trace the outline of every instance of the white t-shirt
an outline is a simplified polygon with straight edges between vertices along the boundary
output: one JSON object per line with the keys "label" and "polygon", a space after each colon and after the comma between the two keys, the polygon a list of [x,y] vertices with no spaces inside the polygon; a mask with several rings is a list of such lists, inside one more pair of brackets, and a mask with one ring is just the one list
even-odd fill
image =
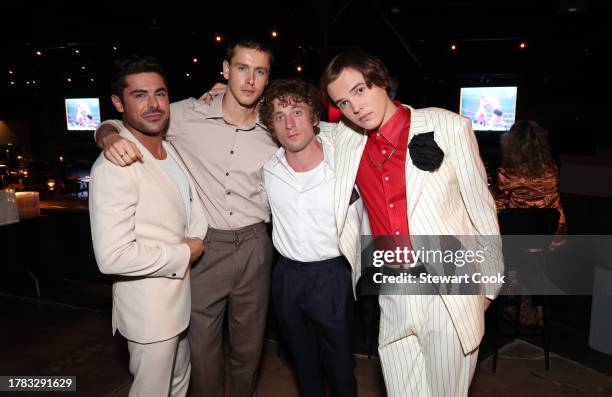
{"label": "white t-shirt", "polygon": [[187,177],[183,171],[170,154],[167,154],[166,159],[162,160],[155,159],[161,167],[175,184],[181,195],[183,201],[188,222],[189,222],[191,214],[190,193],[190,185]]}

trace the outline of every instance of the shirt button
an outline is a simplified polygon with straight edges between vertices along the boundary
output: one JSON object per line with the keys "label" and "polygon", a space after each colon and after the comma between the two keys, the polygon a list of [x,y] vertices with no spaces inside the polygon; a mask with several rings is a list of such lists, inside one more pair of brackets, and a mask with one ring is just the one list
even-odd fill
{"label": "shirt button", "polygon": [[387,175],[384,179],[385,181],[389,181],[389,177]]}
{"label": "shirt button", "polygon": [[401,232],[397,231],[396,230],[395,235],[399,235],[400,233]]}
{"label": "shirt button", "polygon": [[230,154],[234,154],[234,150],[232,150],[231,149]]}
{"label": "shirt button", "polygon": [[229,215],[232,216],[233,214],[232,210],[231,212],[230,210]]}
{"label": "shirt button", "polygon": [[230,191],[226,191],[226,194],[229,195],[230,195]]}
{"label": "shirt button", "polygon": [[176,277],[176,273],[174,273],[173,272],[172,277]]}
{"label": "shirt button", "polygon": [[382,150],[382,154],[386,154],[388,152],[386,150]]}
{"label": "shirt button", "polygon": [[380,133],[377,133],[376,136],[379,137],[380,137]]}
{"label": "shirt button", "polygon": [[225,172],[227,173],[224,175],[229,176],[229,172]]}
{"label": "shirt button", "polygon": [[394,208],[394,204],[392,203],[390,204],[389,205],[390,208]]}

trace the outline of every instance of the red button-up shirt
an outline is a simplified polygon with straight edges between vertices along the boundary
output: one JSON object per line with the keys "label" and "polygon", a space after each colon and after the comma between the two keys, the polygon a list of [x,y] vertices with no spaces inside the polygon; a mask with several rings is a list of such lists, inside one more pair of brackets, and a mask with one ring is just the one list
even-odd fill
{"label": "red button-up shirt", "polygon": [[399,104],[398,109],[390,119],[376,131],[370,131],[357,173],[356,183],[360,191],[368,211],[371,229],[374,236],[390,236],[394,235],[409,236],[406,191],[405,166],[411,115],[408,109]]}

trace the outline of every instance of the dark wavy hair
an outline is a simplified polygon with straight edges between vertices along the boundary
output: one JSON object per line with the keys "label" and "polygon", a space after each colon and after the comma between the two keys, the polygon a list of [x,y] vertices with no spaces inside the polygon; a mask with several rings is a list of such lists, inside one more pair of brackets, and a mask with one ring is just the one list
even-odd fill
{"label": "dark wavy hair", "polygon": [[123,90],[127,87],[126,76],[141,73],[151,72],[159,74],[167,87],[167,79],[165,70],[157,58],[145,55],[134,54],[134,55],[114,61],[111,73],[111,90],[112,94],[116,95],[123,100]]}
{"label": "dark wavy hair", "polygon": [[353,69],[362,73],[365,83],[369,89],[374,85],[386,89],[390,87],[392,81],[387,68],[378,58],[359,50],[349,50],[337,55],[332,59],[323,72],[319,83],[319,87],[324,96],[325,105],[335,105],[327,93],[327,89],[328,85],[335,81],[345,69]]}
{"label": "dark wavy hair", "polygon": [[[259,107],[259,118],[268,129],[275,140],[276,136],[273,126],[273,119],[274,107],[273,102],[276,98],[284,106],[291,104],[303,103],[307,105],[310,111],[310,117],[313,122],[315,118],[319,120],[324,107],[322,102],[320,93],[316,86],[298,79],[279,79],[273,81],[267,88],[262,97]],[[319,127],[315,127],[315,134],[319,134]]]}
{"label": "dark wavy hair", "polygon": [[548,137],[548,132],[537,123],[530,120],[522,120],[516,122],[509,131],[504,134],[501,139],[502,159],[502,167],[512,169],[522,175],[529,177],[533,177],[542,176],[549,167],[554,164]]}

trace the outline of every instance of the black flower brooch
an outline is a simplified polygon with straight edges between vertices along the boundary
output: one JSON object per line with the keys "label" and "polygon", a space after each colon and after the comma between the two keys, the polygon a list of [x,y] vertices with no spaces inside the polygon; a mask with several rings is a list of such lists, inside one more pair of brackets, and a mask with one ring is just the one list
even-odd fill
{"label": "black flower brooch", "polygon": [[409,145],[409,154],[414,165],[418,168],[425,171],[436,171],[440,166],[444,157],[444,153],[437,144],[434,139],[434,131],[418,134],[413,137]]}

